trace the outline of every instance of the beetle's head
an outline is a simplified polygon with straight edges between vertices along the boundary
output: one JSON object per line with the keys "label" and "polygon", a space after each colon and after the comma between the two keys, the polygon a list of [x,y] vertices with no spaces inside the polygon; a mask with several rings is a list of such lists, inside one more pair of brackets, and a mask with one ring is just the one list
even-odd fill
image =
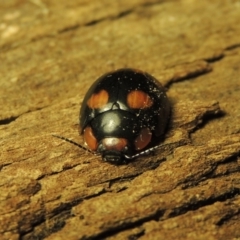
{"label": "beetle's head", "polygon": [[125,155],[129,155],[130,153],[129,151],[130,147],[128,142],[127,139],[123,138],[108,137],[101,140],[98,146],[97,152],[99,152],[102,156],[103,160],[109,162],[116,164],[118,164],[125,163],[126,161]]}

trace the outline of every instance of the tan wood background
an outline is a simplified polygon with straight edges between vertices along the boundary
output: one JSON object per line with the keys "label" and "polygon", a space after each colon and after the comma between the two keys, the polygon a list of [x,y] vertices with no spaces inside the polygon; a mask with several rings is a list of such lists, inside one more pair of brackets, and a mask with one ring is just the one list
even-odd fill
{"label": "tan wood background", "polygon": [[[61,239],[200,239],[240,239],[240,161],[239,157],[240,145],[240,1],[176,0],[123,0],[119,1],[99,0],[9,0],[0,2],[0,225],[0,239],[46,239],[50,240]],[[78,133],[78,113],[84,94],[93,81],[103,73],[123,67],[138,68],[153,75],[167,87],[173,110],[170,126],[165,140],[154,155],[141,157],[125,165],[116,166],[103,162],[100,157],[92,155],[68,143],[52,137],[52,133],[62,135],[82,144],[82,140]]]}

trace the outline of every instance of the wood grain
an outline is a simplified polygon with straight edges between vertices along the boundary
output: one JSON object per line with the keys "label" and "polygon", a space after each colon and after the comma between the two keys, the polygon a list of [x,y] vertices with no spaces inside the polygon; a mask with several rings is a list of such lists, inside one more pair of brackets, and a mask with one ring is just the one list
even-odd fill
{"label": "wood grain", "polygon": [[[13,0],[0,2],[0,148],[0,239],[7,239],[138,239],[240,239],[240,162],[239,158],[240,144],[240,47],[240,6],[238,0],[224,1],[190,0],[168,1],[147,0],[121,1],[92,1],[76,0],[72,1]],[[161,81],[166,88],[172,107],[172,115],[165,139],[154,154],[141,157],[125,165],[116,166],[103,162],[101,158],[51,136],[57,134],[82,143],[78,130],[79,111],[85,92],[96,78],[105,72],[124,67],[132,67],[146,71]]]}

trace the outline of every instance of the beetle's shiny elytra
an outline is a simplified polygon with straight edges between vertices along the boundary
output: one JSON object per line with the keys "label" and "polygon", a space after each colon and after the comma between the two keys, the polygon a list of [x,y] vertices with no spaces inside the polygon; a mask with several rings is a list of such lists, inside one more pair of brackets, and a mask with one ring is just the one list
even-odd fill
{"label": "beetle's shiny elytra", "polygon": [[153,77],[147,73],[132,69],[119,69],[119,70],[105,74],[97,80],[89,89],[84,98],[80,112],[80,132],[83,136],[85,143],[90,151],[98,153],[102,156],[103,160],[115,163],[120,163],[140,155],[154,148],[160,141],[166,129],[170,113],[170,105],[163,86]]}

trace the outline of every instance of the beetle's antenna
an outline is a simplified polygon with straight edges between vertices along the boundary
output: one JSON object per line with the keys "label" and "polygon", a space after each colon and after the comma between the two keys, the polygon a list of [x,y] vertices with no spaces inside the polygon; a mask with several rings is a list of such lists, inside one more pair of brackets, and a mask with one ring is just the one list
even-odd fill
{"label": "beetle's antenna", "polygon": [[155,150],[164,146],[166,145],[158,145],[153,147],[152,147],[136,154],[131,156],[129,155],[125,155],[123,156],[127,159],[133,159],[140,156],[149,154],[149,153],[154,151]]}
{"label": "beetle's antenna", "polygon": [[52,136],[63,140],[68,142],[82,149],[91,153],[95,155],[98,155],[96,153],[81,145],[67,138],[53,134],[52,135]]}

